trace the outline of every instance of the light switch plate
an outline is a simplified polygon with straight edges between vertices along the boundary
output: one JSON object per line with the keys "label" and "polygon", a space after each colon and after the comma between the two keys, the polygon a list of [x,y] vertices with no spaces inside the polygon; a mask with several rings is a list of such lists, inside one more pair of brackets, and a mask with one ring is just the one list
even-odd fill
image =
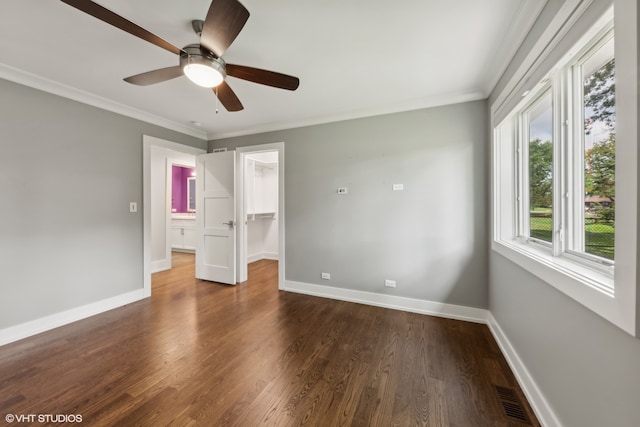
{"label": "light switch plate", "polygon": [[129,206],[130,212],[131,213],[136,213],[137,211],[137,203],[135,202],[130,202],[130,208]]}

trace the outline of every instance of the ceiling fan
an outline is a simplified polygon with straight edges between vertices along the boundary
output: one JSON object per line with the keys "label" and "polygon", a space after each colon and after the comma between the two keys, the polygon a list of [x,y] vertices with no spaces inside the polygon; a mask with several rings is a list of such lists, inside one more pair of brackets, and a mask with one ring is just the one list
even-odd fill
{"label": "ceiling fan", "polygon": [[212,0],[205,21],[192,20],[193,29],[200,35],[200,43],[187,45],[181,49],[139,26],[90,0],[61,0],[62,2],[144,40],[169,51],[179,56],[179,65],[155,70],[128,77],[124,79],[128,83],[145,86],[176,78],[184,74],[194,83],[204,87],[213,88],[214,93],[228,111],[239,111],[243,109],[243,105],[225,80],[226,76],[231,76],[256,83],[293,91],[299,87],[299,78],[271,71],[245,66],[226,63],[221,57],[241,31],[249,17],[249,11],[237,0]]}

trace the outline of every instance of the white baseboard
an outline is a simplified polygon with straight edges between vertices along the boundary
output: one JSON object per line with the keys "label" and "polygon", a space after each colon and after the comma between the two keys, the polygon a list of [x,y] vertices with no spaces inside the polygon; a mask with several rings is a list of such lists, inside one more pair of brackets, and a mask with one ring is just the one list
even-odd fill
{"label": "white baseboard", "polygon": [[277,260],[279,259],[279,255],[278,253],[268,252],[264,252],[260,253],[254,254],[247,256],[247,262],[250,263],[264,259],[273,260]]}
{"label": "white baseboard", "polygon": [[488,310],[450,304],[382,294],[305,283],[285,280],[282,290],[322,297],[405,311],[479,323],[487,323]]}
{"label": "white baseboard", "polygon": [[264,252],[263,255],[263,259],[274,260],[279,260],[279,254],[276,252]]}
{"label": "white baseboard", "polygon": [[137,301],[144,298],[144,290],[140,289],[103,300],[37,319],[21,324],[0,330],[0,346],[32,336],[67,324],[105,312]]}
{"label": "white baseboard", "polygon": [[171,251],[173,252],[190,253],[195,254],[195,249],[181,248],[172,248]]}
{"label": "white baseboard", "polygon": [[545,398],[538,386],[497,322],[489,311],[487,321],[489,328],[513,372],[517,380],[541,425],[545,427],[561,427],[562,425]]}
{"label": "white baseboard", "polygon": [[251,263],[262,259],[262,253],[257,253],[259,254],[255,254],[247,255],[247,263]]}
{"label": "white baseboard", "polygon": [[154,273],[171,269],[171,260],[169,259],[162,259],[164,260],[152,261],[150,265],[151,273]]}

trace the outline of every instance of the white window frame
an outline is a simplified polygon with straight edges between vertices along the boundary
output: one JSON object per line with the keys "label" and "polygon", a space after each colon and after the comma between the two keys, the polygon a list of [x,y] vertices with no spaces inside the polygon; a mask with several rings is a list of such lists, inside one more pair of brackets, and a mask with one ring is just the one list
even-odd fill
{"label": "white window frame", "polygon": [[[539,250],[553,252],[553,242],[548,242],[531,236],[530,231],[530,218],[528,214],[530,211],[530,191],[529,156],[530,131],[529,127],[530,121],[528,117],[529,113],[547,96],[551,97],[552,108],[555,108],[552,86],[546,82],[534,93],[527,96],[525,105],[517,114],[515,120],[515,125],[517,130],[516,141],[517,169],[516,176],[518,181],[517,190],[517,220],[518,237],[521,242],[538,246]],[[553,156],[555,159],[555,134],[552,138],[554,148]],[[554,183],[555,181],[555,170],[553,170]],[[556,215],[552,215],[554,222]]]}
{"label": "white window frame", "polygon": [[[634,336],[638,334],[636,269],[637,239],[637,132],[630,123],[623,124],[624,108],[629,107],[626,118],[637,112],[637,104],[629,104],[628,98],[620,106],[620,85],[634,86],[630,79],[620,82],[618,39],[615,45],[616,69],[616,109],[617,123],[616,136],[616,207],[615,266],[599,257],[573,253],[568,248],[565,234],[568,226],[576,228],[570,219],[576,204],[567,198],[569,186],[574,185],[569,176],[578,173],[568,160],[577,154],[569,151],[574,148],[569,142],[583,123],[576,124],[571,108],[576,99],[575,88],[571,86],[573,65],[579,63],[586,49],[594,49],[604,35],[613,28],[613,12],[612,7],[576,44],[540,81],[500,123],[493,123],[492,160],[493,232],[492,249]],[[523,208],[519,204],[526,193],[522,191],[522,180],[518,180],[518,174],[522,174],[523,165],[517,142],[522,136],[517,116],[548,88],[550,83],[552,89],[554,154],[553,244],[551,249],[522,237]],[[493,114],[502,106],[491,109]]]}
{"label": "white window frame", "polygon": [[[578,53],[577,59],[571,63],[565,75],[567,79],[566,85],[569,89],[570,102],[568,104],[570,115],[573,119],[567,127],[567,139],[574,142],[567,145],[566,150],[572,162],[568,161],[568,169],[570,173],[565,176],[567,192],[573,196],[566,200],[567,207],[566,226],[570,239],[567,239],[565,251],[568,256],[576,257],[576,261],[583,262],[608,274],[613,277],[615,262],[610,260],[587,253],[584,249],[584,175],[583,171],[585,154],[584,148],[585,144],[584,122],[583,87],[584,77],[580,71],[584,63],[603,46],[614,38],[613,22],[609,22],[594,38],[594,42],[590,43]],[[579,246],[583,250],[575,250]]]}

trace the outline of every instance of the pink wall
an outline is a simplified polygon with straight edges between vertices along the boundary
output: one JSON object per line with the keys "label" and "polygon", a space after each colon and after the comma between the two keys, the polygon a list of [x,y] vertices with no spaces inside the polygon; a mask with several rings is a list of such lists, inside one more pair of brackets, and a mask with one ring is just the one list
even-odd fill
{"label": "pink wall", "polygon": [[194,168],[177,166],[173,165],[172,168],[172,212],[177,213],[187,213],[188,202],[187,195],[187,178],[192,176],[192,172],[194,172]]}

